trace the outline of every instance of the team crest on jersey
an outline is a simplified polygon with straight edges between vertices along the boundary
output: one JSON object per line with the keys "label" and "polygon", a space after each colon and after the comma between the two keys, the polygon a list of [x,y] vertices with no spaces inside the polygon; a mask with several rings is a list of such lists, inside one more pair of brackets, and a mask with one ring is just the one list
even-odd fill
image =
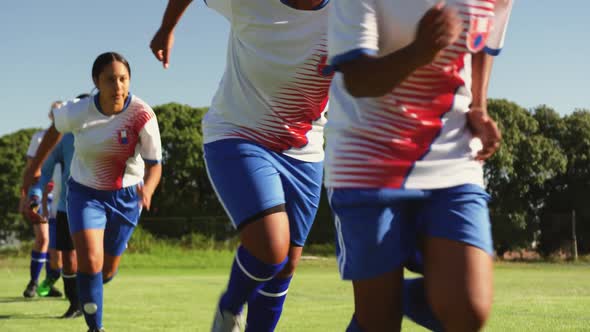
{"label": "team crest on jersey", "polygon": [[467,49],[471,52],[475,53],[481,51],[485,47],[492,25],[492,21],[490,17],[474,17],[476,16],[470,18],[469,28],[467,32],[466,43]]}
{"label": "team crest on jersey", "polygon": [[121,144],[128,144],[128,135],[127,130],[121,130],[118,136],[120,145]]}

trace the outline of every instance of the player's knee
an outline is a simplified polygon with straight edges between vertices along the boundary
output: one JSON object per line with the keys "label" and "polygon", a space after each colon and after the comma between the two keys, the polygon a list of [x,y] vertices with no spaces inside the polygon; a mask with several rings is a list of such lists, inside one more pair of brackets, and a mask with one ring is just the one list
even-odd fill
{"label": "player's knee", "polygon": [[431,304],[432,308],[436,315],[448,331],[477,331],[483,328],[489,316],[491,308],[491,300],[484,296],[467,296],[463,297],[459,296],[451,299],[432,299]]}
{"label": "player's knee", "polygon": [[283,279],[292,276],[294,273],[299,261],[299,257],[289,257],[289,258],[283,269],[278,273],[276,277]]}
{"label": "player's knee", "polygon": [[118,271],[116,270],[107,270],[109,271],[103,270],[103,284],[106,284],[113,280],[116,275]]}
{"label": "player's knee", "polygon": [[91,274],[95,274],[102,271],[103,263],[103,259],[102,255],[98,252],[87,252],[83,257],[79,252],[78,255],[81,256],[78,260],[78,268],[80,272]]}

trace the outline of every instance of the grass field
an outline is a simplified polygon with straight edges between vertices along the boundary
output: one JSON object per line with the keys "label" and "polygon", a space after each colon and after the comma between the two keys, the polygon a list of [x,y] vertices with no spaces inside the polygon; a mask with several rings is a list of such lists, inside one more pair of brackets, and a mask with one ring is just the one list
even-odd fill
{"label": "grass field", "polygon": [[[125,254],[119,275],[113,282],[105,287],[105,303],[104,324],[108,331],[208,331],[217,299],[226,282],[226,276],[232,257],[230,252],[172,250],[167,253],[149,254]],[[495,299],[493,313],[485,331],[590,331],[590,264],[498,263],[495,270]],[[290,290],[285,310],[277,331],[344,331],[352,311],[352,296],[350,284],[339,280],[334,258],[323,258],[303,261]],[[83,318],[67,321],[55,318],[67,309],[66,300],[46,299],[25,300],[21,295],[28,278],[27,258],[0,258],[0,331],[86,331]],[[424,331],[410,322],[404,320],[404,331]],[[61,290],[62,285],[60,280],[58,285]]]}

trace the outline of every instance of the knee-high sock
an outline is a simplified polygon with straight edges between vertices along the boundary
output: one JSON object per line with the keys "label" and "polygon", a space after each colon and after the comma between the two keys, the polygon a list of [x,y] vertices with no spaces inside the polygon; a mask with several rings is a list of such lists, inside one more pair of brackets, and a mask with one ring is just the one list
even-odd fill
{"label": "knee-high sock", "polygon": [[70,275],[63,274],[64,292],[67,298],[71,305],[75,306],[80,307],[79,302],[77,287],[76,280],[76,275],[75,273]]}
{"label": "knee-high sock", "polygon": [[276,277],[265,283],[252,295],[248,301],[248,308],[246,332],[273,332],[280,318],[292,276],[282,280]]}
{"label": "knee-high sock", "polygon": [[90,329],[98,329],[102,327],[103,296],[102,271],[95,274],[89,274],[78,272],[77,275],[77,281],[80,304],[81,304],[86,322]]}
{"label": "knee-high sock", "polygon": [[52,282],[53,283],[58,280],[61,274],[61,269],[52,269],[50,261],[51,257],[49,252],[47,255],[47,261],[45,265],[46,278],[47,280]]}
{"label": "knee-high sock", "polygon": [[288,259],[278,264],[268,264],[261,261],[252,255],[241,245],[237,251],[233,264],[227,288],[220,300],[219,305],[220,310],[226,310],[236,314],[240,313],[244,305],[248,299],[259,286],[264,282],[271,280],[277,273],[281,271]]}
{"label": "knee-high sock", "polygon": [[413,279],[404,279],[403,286],[403,311],[404,315],[416,323],[432,331],[443,331],[442,325],[436,317],[431,309],[426,297],[424,282],[424,278],[417,278]]}
{"label": "knee-high sock", "polygon": [[39,252],[34,250],[31,252],[30,275],[31,280],[37,282],[43,266],[47,261],[47,252]]}
{"label": "knee-high sock", "polygon": [[363,332],[363,331],[359,325],[355,317],[353,316],[346,330],[346,332]]}

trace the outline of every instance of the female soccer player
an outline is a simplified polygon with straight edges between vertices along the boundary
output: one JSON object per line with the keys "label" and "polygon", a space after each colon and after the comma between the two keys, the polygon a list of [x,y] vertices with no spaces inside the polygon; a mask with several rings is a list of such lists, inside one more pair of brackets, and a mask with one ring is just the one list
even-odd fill
{"label": "female soccer player", "polygon": [[330,120],[326,130],[326,184],[338,234],[338,261],[342,279],[353,280],[355,313],[347,331],[395,331],[401,328],[403,266],[418,248],[423,254],[426,298],[445,331],[473,331],[482,328],[488,316],[492,299],[492,242],[487,204],[488,196],[483,187],[482,161],[492,155],[499,145],[500,133],[486,111],[486,95],[493,55],[499,53],[511,6],[511,0],[455,0],[435,5],[426,0],[340,0],[335,2],[330,16],[329,35],[330,66],[337,71],[331,90]]}
{"label": "female soccer player", "polygon": [[74,136],[75,151],[71,166],[71,176],[68,182],[67,215],[77,257],[79,300],[90,331],[102,331],[103,293],[103,284],[111,280],[117,271],[121,256],[138,221],[142,207],[149,209],[152,195],[161,177],[161,147],[159,130],[154,112],[146,103],[129,92],[131,72],[129,64],[123,56],[113,51],[97,56],[92,68],[92,77],[98,93],[92,97],[73,101],[54,111],[54,123],[48,130],[30,167],[25,174],[22,187],[27,188],[31,183],[33,176],[63,133],[71,132]]}
{"label": "female soccer player", "polygon": [[[248,303],[247,331],[273,331],[279,319],[292,276],[299,260],[319,203],[322,177],[324,112],[331,77],[322,75],[327,55],[326,40],[328,0],[298,1],[279,1],[257,0],[245,1],[223,0],[207,0],[207,5],[228,19],[231,27],[226,70],[219,89],[203,122],[205,159],[209,176],[219,198],[240,235],[241,244],[237,251],[227,287],[218,304],[212,331],[236,331],[241,324],[240,315],[244,303]],[[167,67],[174,38],[174,29],[191,0],[170,0],[161,26],[152,41],[151,48],[156,57]]]}
{"label": "female soccer player", "polygon": [[[35,183],[28,191],[21,194],[21,200],[19,204],[20,211],[26,219],[32,224],[34,232],[35,238],[31,254],[30,275],[30,280],[22,296],[29,298],[34,297],[37,292],[38,284],[38,279],[44,264],[46,267],[46,277],[51,278],[59,275],[59,271],[52,269],[48,262],[49,258],[58,263],[61,259],[60,254],[56,251],[49,247],[50,230],[47,219],[42,217],[44,212],[41,206],[41,203],[45,186],[42,187],[39,183]],[[46,131],[42,130],[35,133],[30,142],[27,152],[27,168],[32,160]],[[63,295],[57,289],[51,287],[42,294],[44,296],[61,297]],[[56,101],[51,104],[51,109],[61,106],[62,101]],[[35,174],[35,179],[38,179],[41,173]],[[51,120],[51,112],[49,116]]]}

